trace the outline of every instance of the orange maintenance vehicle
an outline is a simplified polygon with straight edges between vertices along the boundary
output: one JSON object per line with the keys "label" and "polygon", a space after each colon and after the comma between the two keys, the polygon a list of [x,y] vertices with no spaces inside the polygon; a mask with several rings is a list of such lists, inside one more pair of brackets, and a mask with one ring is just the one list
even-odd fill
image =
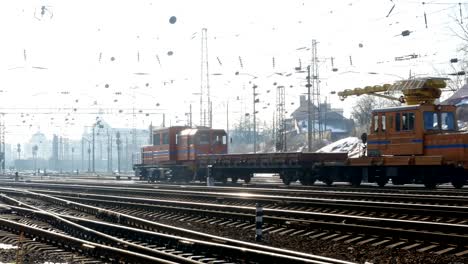
{"label": "orange maintenance vehicle", "polygon": [[[349,182],[354,186],[359,186],[363,182],[377,183],[381,187],[386,185],[390,180],[395,186],[411,183],[422,183],[428,188],[434,188],[437,184],[450,183],[457,188],[461,188],[466,183],[468,174],[468,133],[458,131],[455,106],[434,104],[441,94],[441,89],[446,88],[446,80],[441,78],[419,78],[399,81],[394,84],[390,84],[345,90],[337,94],[343,99],[348,96],[369,94],[399,101],[408,105],[374,110],[369,134],[364,133],[361,137],[365,146],[359,158],[348,158],[346,153],[317,153],[293,152],[228,154],[226,133],[223,129],[180,127],[163,128],[153,131],[153,145],[142,147],[142,163],[134,165],[135,174],[143,180],[154,181],[188,181],[193,180],[204,181],[209,175],[217,181],[226,182],[229,178],[233,183],[241,179],[247,184],[256,173],[269,173],[278,174],[285,185],[299,180],[304,185],[312,185],[318,180],[330,185],[336,182]],[[401,92],[401,97],[391,96]]]}
{"label": "orange maintenance vehicle", "polygon": [[[358,185],[364,176],[368,182],[375,182],[380,186],[384,186],[390,179],[394,185],[409,183],[423,183],[427,188],[432,188],[441,183],[451,182],[454,187],[460,188],[466,183],[468,172],[468,133],[458,131],[456,112],[456,106],[435,104],[436,99],[440,97],[442,88],[446,88],[446,79],[440,78],[421,78],[399,81],[392,85],[375,86],[342,91],[337,94],[343,99],[351,95],[360,95],[364,94],[380,96],[389,99],[394,99],[407,104],[406,106],[395,107],[372,110],[372,122],[369,135],[363,134],[363,143],[367,143],[367,153],[361,157],[348,159],[345,170],[351,183]],[[400,92],[404,95],[396,99],[390,95],[396,92]]]}

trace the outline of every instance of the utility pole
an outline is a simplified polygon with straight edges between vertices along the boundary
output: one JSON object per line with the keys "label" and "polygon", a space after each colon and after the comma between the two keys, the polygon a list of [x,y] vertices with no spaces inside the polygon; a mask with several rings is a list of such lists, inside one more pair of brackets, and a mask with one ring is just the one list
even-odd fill
{"label": "utility pole", "polygon": [[110,144],[110,140],[108,128],[107,128],[106,132],[107,136],[107,145],[106,143],[107,149],[107,172],[109,173],[113,172],[111,171],[110,162],[111,157],[110,152],[111,151]]}
{"label": "utility pole", "polygon": [[81,166],[82,164],[81,168],[82,167],[81,169],[83,172],[85,167],[84,162],[84,138],[82,138],[81,143]]}
{"label": "utility pole", "polygon": [[192,104],[190,104],[189,113],[189,126],[192,127]]}
{"label": "utility pole", "polygon": [[128,142],[128,138],[126,134],[125,137],[125,171],[128,171],[129,163],[128,156],[129,158],[128,151],[129,153]]}
{"label": "utility pole", "polygon": [[253,88],[253,135],[254,153],[256,153],[257,149],[257,144],[256,139],[257,141],[256,123],[256,103],[259,102],[256,98],[257,93],[256,92],[257,85],[253,85],[252,90]]}
{"label": "utility pole", "polygon": [[306,84],[308,97],[307,103],[308,103],[307,109],[308,113],[308,127],[307,125],[308,131],[308,152],[311,152],[312,148],[312,126],[311,105],[311,85],[312,87],[310,80],[311,79],[310,74],[310,66],[307,66],[307,86]]}
{"label": "utility pole", "polygon": [[72,173],[74,170],[74,147],[71,147],[71,151],[72,155],[71,154],[72,166]]}
{"label": "utility pole", "polygon": [[93,124],[92,131],[92,172],[95,173],[95,125],[97,124]]}
{"label": "utility pole", "polygon": [[117,152],[117,157],[118,167],[118,171],[119,175],[121,171],[120,168],[120,146],[121,142],[120,137],[120,133],[121,132],[117,131],[116,136]]}
{"label": "utility pole", "polygon": [[108,148],[107,161],[108,159],[107,169],[109,173],[112,173],[113,166],[112,165],[113,160],[112,153],[113,148],[112,145],[112,133],[109,133],[109,131],[107,128],[107,150]]}
{"label": "utility pole", "polygon": [[149,127],[149,138],[148,143],[151,145],[153,145],[153,138],[152,133],[153,135],[153,130],[152,121]]}
{"label": "utility pole", "polygon": [[226,104],[226,139],[227,153],[229,153],[229,101],[227,101]]}
{"label": "utility pole", "polygon": [[90,144],[88,141],[88,173],[92,172],[91,171],[91,151]]}
{"label": "utility pole", "polygon": [[18,159],[21,160],[21,144],[18,143],[17,146]]}
{"label": "utility pole", "polygon": [[36,175],[37,169],[37,158],[38,146],[36,145],[34,145],[32,149],[33,156],[34,162],[34,175]]}

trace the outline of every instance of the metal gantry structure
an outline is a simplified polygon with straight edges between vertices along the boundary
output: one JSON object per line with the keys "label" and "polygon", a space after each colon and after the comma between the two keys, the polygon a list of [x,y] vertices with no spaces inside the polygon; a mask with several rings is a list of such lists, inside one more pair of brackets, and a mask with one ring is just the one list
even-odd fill
{"label": "metal gantry structure", "polygon": [[275,131],[275,147],[277,152],[287,152],[286,135],[285,112],[285,87],[281,85],[278,85],[276,91],[276,113],[275,118],[276,116],[275,124],[276,122]]}
{"label": "metal gantry structure", "polygon": [[312,121],[313,135],[314,139],[319,139],[320,141],[323,137],[323,133],[321,115],[321,106],[320,89],[319,68],[318,61],[317,44],[317,40],[312,40],[312,49],[311,72],[311,76],[312,80],[311,82],[312,86],[311,89],[312,105],[315,105],[317,107],[312,109],[312,116],[313,120]]}
{"label": "metal gantry structure", "polygon": [[203,27],[201,37],[201,75],[200,98],[200,126],[212,127],[212,108],[210,92],[209,77],[209,65],[208,54],[207,33],[207,29]]}
{"label": "metal gantry structure", "polygon": [[312,141],[317,139],[321,140],[323,137],[323,133],[321,117],[321,109],[320,88],[319,69],[318,65],[317,44],[317,40],[312,40],[312,53],[311,64],[307,68],[307,81],[306,88],[307,86],[308,104],[307,108],[308,116],[308,121],[307,125],[308,129],[308,152],[312,151]]}

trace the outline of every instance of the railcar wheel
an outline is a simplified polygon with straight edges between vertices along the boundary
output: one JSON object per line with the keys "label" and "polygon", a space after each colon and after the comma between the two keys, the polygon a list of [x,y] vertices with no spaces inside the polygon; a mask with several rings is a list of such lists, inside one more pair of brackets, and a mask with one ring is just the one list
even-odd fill
{"label": "railcar wheel", "polygon": [[322,181],[328,186],[332,186],[333,182],[333,179],[329,178],[327,178]]}
{"label": "railcar wheel", "polygon": [[386,177],[380,177],[382,178],[378,177],[380,178],[376,179],[376,181],[379,187],[384,187],[388,182],[388,178]]}
{"label": "railcar wheel", "polygon": [[432,189],[436,188],[437,185],[436,182],[432,181],[428,181],[424,182],[425,189],[426,188],[428,189]]}
{"label": "railcar wheel", "polygon": [[233,183],[237,183],[238,181],[238,177],[231,177],[231,182]]}
{"label": "railcar wheel", "polygon": [[286,185],[290,185],[291,181],[291,180],[288,176],[284,176],[282,179],[282,182]]}
{"label": "railcar wheel", "polygon": [[302,185],[308,185],[306,186],[314,185],[316,179],[311,171],[306,171],[304,174],[299,177],[299,180]]}
{"label": "railcar wheel", "polygon": [[452,185],[457,189],[459,189],[463,188],[464,184],[464,182],[458,181],[452,181]]}
{"label": "railcar wheel", "polygon": [[245,178],[244,177],[244,182],[247,184],[251,182],[251,177],[250,176]]}
{"label": "railcar wheel", "polygon": [[404,183],[402,179],[395,177],[393,178],[392,179],[392,185],[404,185]]}
{"label": "railcar wheel", "polygon": [[361,185],[362,179],[362,175],[352,175],[351,178],[351,185],[354,187],[359,187]]}
{"label": "railcar wheel", "polygon": [[315,178],[308,176],[310,177],[305,176],[307,177],[301,177],[299,180],[302,185],[304,185],[309,186],[314,185],[314,184],[316,180]]}
{"label": "railcar wheel", "polygon": [[465,183],[465,180],[463,176],[461,177],[452,177],[451,182],[453,187],[456,187],[454,188],[459,189],[463,187]]}

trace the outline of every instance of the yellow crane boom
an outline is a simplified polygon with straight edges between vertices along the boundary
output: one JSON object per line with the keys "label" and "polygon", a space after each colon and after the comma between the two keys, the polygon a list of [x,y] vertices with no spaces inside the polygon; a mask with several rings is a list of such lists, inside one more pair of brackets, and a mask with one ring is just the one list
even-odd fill
{"label": "yellow crane boom", "polygon": [[[372,95],[392,100],[396,100],[409,105],[430,104],[434,104],[436,99],[440,98],[441,93],[441,89],[447,87],[446,78],[441,78],[428,77],[424,78],[421,78],[397,81],[393,84],[388,84],[372,86],[367,86],[363,88],[347,89],[338,93],[338,95],[342,101],[349,96]],[[400,92],[404,95],[398,98],[391,95],[396,92]]]}

